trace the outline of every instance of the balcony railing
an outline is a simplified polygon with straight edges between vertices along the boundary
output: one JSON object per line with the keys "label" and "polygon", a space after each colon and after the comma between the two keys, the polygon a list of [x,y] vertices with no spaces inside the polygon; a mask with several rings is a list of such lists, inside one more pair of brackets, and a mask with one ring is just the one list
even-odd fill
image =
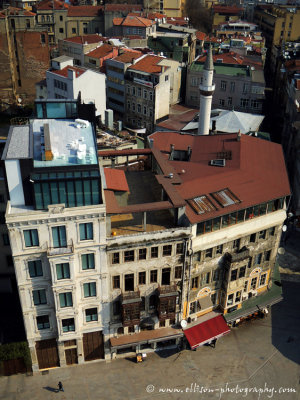
{"label": "balcony railing", "polygon": [[166,285],[160,286],[158,287],[159,297],[176,296],[178,295],[178,289],[176,284],[172,284],[170,285]]}
{"label": "balcony railing", "polygon": [[47,247],[47,252],[48,256],[58,256],[62,255],[73,254],[74,253],[74,249],[73,240],[69,240],[65,246],[57,247]]}
{"label": "balcony railing", "polygon": [[122,299],[121,297],[122,304],[127,304],[141,301],[140,294],[141,293],[137,290],[138,291],[131,291],[123,292],[122,295]]}
{"label": "balcony railing", "polygon": [[231,254],[231,262],[235,262],[244,260],[245,259],[250,257],[250,253],[249,249],[246,248],[246,249],[238,253]]}

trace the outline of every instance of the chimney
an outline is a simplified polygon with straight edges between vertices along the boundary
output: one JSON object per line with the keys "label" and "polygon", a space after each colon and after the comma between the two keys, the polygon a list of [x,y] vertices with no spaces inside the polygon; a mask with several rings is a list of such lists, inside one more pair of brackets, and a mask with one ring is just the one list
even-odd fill
{"label": "chimney", "polygon": [[237,141],[239,142],[241,138],[241,134],[240,129],[237,135]]}

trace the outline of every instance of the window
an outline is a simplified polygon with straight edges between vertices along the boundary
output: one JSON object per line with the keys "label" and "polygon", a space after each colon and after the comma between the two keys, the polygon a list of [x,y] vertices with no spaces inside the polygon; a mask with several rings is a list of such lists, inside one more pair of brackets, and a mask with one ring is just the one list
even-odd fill
{"label": "window", "polygon": [[152,247],[151,250],[151,258],[158,258],[158,247]]}
{"label": "window", "polygon": [[238,271],[239,270],[235,269],[231,271],[231,276],[230,281],[235,281],[237,278],[237,273]]}
{"label": "window", "polygon": [[64,33],[64,29],[63,28],[59,28],[59,33]]}
{"label": "window", "polygon": [[60,307],[63,308],[68,307],[72,307],[73,305],[72,296],[72,292],[68,292],[64,293],[60,293],[59,296]]}
{"label": "window", "polygon": [[200,311],[201,309],[200,303],[199,301],[195,301],[191,303],[190,304],[190,314],[192,314]]}
{"label": "window", "polygon": [[256,109],[257,109],[261,108],[261,104],[263,104],[258,100],[251,100],[250,103],[250,107]]}
{"label": "window", "polygon": [[271,250],[267,251],[265,253],[265,261],[270,261],[271,255]]}
{"label": "window", "polygon": [[262,257],[262,253],[258,253],[260,254],[256,254],[254,260],[254,265],[260,265],[261,263]]}
{"label": "window", "polygon": [[256,289],[257,281],[257,277],[256,277],[252,279],[251,282],[251,289],[254,290]]}
{"label": "window", "polygon": [[3,245],[8,246],[10,245],[9,236],[9,235],[5,233],[6,234],[2,234]]}
{"label": "window", "polygon": [[164,285],[170,285],[170,278],[171,272],[171,268],[164,268],[162,269],[162,273],[161,284]]}
{"label": "window", "polygon": [[41,34],[41,43],[44,44],[45,44],[46,40],[45,39],[45,34]]}
{"label": "window", "polygon": [[62,248],[67,246],[66,234],[66,230],[65,226],[58,226],[52,228],[52,233],[53,247],[56,248]]}
{"label": "window", "polygon": [[61,16],[59,17],[60,21],[63,21],[63,16]]}
{"label": "window", "polygon": [[163,246],[163,256],[171,256],[172,252],[172,245],[165,245],[167,246]]}
{"label": "window", "polygon": [[223,99],[219,99],[219,105],[221,106],[225,106],[225,100]]}
{"label": "window", "polygon": [[140,260],[145,260],[146,258],[147,253],[147,249],[145,248],[141,248],[143,249],[139,249],[138,254],[139,261]]}
{"label": "window", "polygon": [[233,300],[234,294],[230,294],[227,299],[227,305],[232,305],[233,304]]}
{"label": "window", "polygon": [[240,101],[240,106],[243,108],[245,108],[249,106],[249,99],[241,98]]}
{"label": "window", "polygon": [[142,96],[141,92],[141,88],[139,86],[137,89],[137,96],[140,97]]}
{"label": "window", "polygon": [[139,285],[143,285],[146,284],[146,273],[144,270],[143,272],[139,272]]}
{"label": "window", "polygon": [[124,254],[124,261],[126,262],[130,262],[134,261],[134,250],[127,250],[129,251],[125,251]]}
{"label": "window", "polygon": [[150,273],[150,283],[158,282],[157,281],[157,270],[151,270]]}
{"label": "window", "polygon": [[35,290],[32,292],[34,305],[40,305],[45,304],[47,303],[46,294],[46,290],[44,289],[40,289],[42,290]]}
{"label": "window", "polygon": [[131,104],[129,100],[127,102],[127,109],[130,110],[130,106]]}
{"label": "window", "polygon": [[136,95],[136,91],[135,87],[132,87],[132,95],[135,96]]}
{"label": "window", "polygon": [[264,231],[260,231],[258,234],[258,238],[261,239],[265,239],[266,237],[266,230],[262,230]]}
{"label": "window", "polygon": [[57,278],[58,280],[65,279],[69,279],[70,277],[70,272],[69,263],[61,263],[56,265],[56,270]]}
{"label": "window", "polygon": [[79,224],[80,240],[92,240],[93,238],[93,223],[85,223],[83,224]]}
{"label": "window", "polygon": [[199,277],[195,277],[193,278],[192,279],[192,289],[194,289],[198,288],[199,284]]}
{"label": "window", "polygon": [[218,255],[223,253],[223,245],[220,245],[216,246],[216,254]]}
{"label": "window", "polygon": [[235,82],[230,82],[230,92],[234,92],[235,90]]}
{"label": "window", "polygon": [[133,101],[132,106],[132,111],[135,111],[136,109],[136,105]]}
{"label": "window", "polygon": [[41,316],[37,316],[36,318],[37,322],[37,326],[38,330],[48,329],[50,328],[49,317],[48,315],[45,315]]}
{"label": "window", "polygon": [[94,269],[95,269],[95,265],[94,254],[92,253],[88,254],[84,254],[81,256],[82,268],[83,270]]}
{"label": "window", "polygon": [[222,81],[221,79],[220,87],[222,91],[226,91],[227,82],[226,81]]}
{"label": "window", "polygon": [[241,291],[237,291],[239,292],[236,292],[235,301],[236,303],[241,301]]}
{"label": "window", "polygon": [[83,285],[84,295],[85,298],[90,297],[95,297],[96,295],[96,283],[94,282],[90,282],[92,283],[86,283]]}
{"label": "window", "polygon": [[237,239],[233,241],[232,247],[234,250],[238,250],[240,246],[240,239]]}
{"label": "window", "polygon": [[209,248],[211,249],[206,249],[205,252],[205,258],[211,258],[212,256],[213,248]]}
{"label": "window", "polygon": [[179,254],[183,254],[183,248],[184,250],[183,245],[183,243],[177,243],[176,246],[176,252],[177,256]]}
{"label": "window", "polygon": [[169,80],[169,76],[167,74],[165,77],[165,81],[168,81]]}
{"label": "window", "polygon": [[250,241],[251,243],[255,243],[256,241],[256,233],[254,233],[250,235]]}
{"label": "window", "polygon": [[119,264],[120,260],[120,254],[118,253],[113,253],[112,256],[112,264]]}
{"label": "window", "polygon": [[134,274],[126,274],[124,278],[125,286],[125,291],[134,291]]}
{"label": "window", "polygon": [[259,286],[261,286],[265,285],[266,281],[266,273],[265,273],[261,275],[260,279]]}
{"label": "window", "polygon": [[143,106],[143,114],[146,115],[147,115],[147,106]]}
{"label": "window", "polygon": [[228,97],[227,101],[227,105],[230,106],[232,106],[232,97]]}
{"label": "window", "polygon": [[149,94],[149,100],[152,101],[153,99],[153,92],[150,91]]}
{"label": "window", "polygon": [[72,34],[76,34],[76,28],[72,28]]}
{"label": "window", "polygon": [[68,318],[70,319],[66,319],[62,320],[62,328],[63,332],[68,332],[75,331],[75,325],[74,318]]}
{"label": "window", "polygon": [[247,292],[248,286],[248,281],[245,281],[244,286],[244,292]]}
{"label": "window", "polygon": [[238,278],[241,278],[245,276],[246,266],[244,266],[239,269],[239,273]]}
{"label": "window", "polygon": [[269,236],[274,236],[275,234],[275,227],[271,227],[273,228],[269,228],[268,232],[269,234]]}
{"label": "window", "polygon": [[86,322],[89,322],[98,321],[98,315],[97,308],[89,308],[91,309],[87,309],[85,310],[86,318]]}
{"label": "window", "polygon": [[191,77],[191,86],[197,86],[198,85],[198,81],[197,77]]}
{"label": "window", "polygon": [[33,229],[31,230],[27,230],[23,231],[24,236],[25,244],[26,247],[30,247],[39,246],[38,231],[37,229]]}
{"label": "window", "polygon": [[31,278],[42,276],[43,276],[42,264],[41,260],[36,260],[34,261],[29,261],[28,264],[29,274]]}
{"label": "window", "polygon": [[138,103],[137,106],[137,112],[140,113],[141,113],[141,104]]}
{"label": "window", "polygon": [[182,273],[182,267],[180,266],[176,266],[175,269],[175,279],[181,279]]}
{"label": "window", "polygon": [[249,88],[247,83],[244,83],[243,88],[243,92],[244,94],[248,93]]}
{"label": "window", "polygon": [[113,276],[113,289],[117,289],[120,288],[120,275],[115,275],[117,276]]}

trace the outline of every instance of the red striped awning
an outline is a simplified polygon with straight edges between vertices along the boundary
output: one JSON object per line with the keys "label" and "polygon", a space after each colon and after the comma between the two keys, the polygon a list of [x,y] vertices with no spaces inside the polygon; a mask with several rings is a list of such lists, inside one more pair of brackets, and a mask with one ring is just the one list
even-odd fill
{"label": "red striped awning", "polygon": [[222,336],[229,333],[230,331],[224,318],[221,314],[217,316],[199,324],[185,330],[184,329],[184,333],[192,349],[196,348]]}

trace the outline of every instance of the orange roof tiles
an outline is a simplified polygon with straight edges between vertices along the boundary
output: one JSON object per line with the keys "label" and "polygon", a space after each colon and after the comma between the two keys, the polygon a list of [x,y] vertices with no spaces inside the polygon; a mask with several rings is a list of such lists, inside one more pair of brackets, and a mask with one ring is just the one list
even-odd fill
{"label": "orange roof tiles", "polygon": [[70,6],[68,4],[63,1],[55,0],[44,0],[37,4],[37,7],[36,5],[37,10],[53,10],[51,9],[59,10],[66,9]]}
{"label": "orange roof tiles", "polygon": [[0,18],[5,18],[5,13],[6,9],[8,11],[8,15],[13,16],[13,15],[28,16],[35,16],[36,14],[30,11],[28,11],[24,9],[17,8],[9,6],[9,7],[4,10],[0,11]]}
{"label": "orange roof tiles", "polygon": [[196,38],[199,40],[203,40],[207,37],[206,33],[205,33],[198,31],[196,33]]}
{"label": "orange roof tiles", "polygon": [[68,10],[68,17],[95,17],[100,15],[104,11],[104,7],[102,6],[70,6]]}
{"label": "orange roof tiles", "polygon": [[52,73],[65,77],[68,77],[68,70],[72,70],[75,71],[75,77],[77,78],[83,74],[87,70],[80,68],[71,66],[67,66],[61,70],[51,70]]}
{"label": "orange roof tiles", "polygon": [[129,15],[124,18],[114,18],[113,20],[113,24],[116,26],[123,26],[142,27],[146,27],[151,26],[155,23],[152,20],[137,16],[131,15]]}
{"label": "orange roof tiles", "polygon": [[[104,168],[104,172],[105,176],[106,184],[108,190],[129,192],[129,189],[125,174],[123,170],[120,170],[108,168]],[[101,151],[100,154],[101,156]]]}
{"label": "orange roof tiles", "polygon": [[[225,208],[219,207],[214,211],[198,215],[187,203],[186,208],[186,214],[191,223],[199,222],[258,204],[289,195],[290,189],[281,145],[246,135],[242,135],[238,142],[236,134],[225,134],[201,136],[183,135],[173,132],[156,132],[150,136],[153,141],[154,150],[158,149],[162,152],[169,153],[171,143],[176,150],[187,150],[189,145],[192,151],[190,161],[168,161],[180,177],[182,184],[173,185],[172,189],[185,200],[192,199],[198,196],[210,194],[227,188],[242,202],[230,205]],[[210,160],[217,158],[217,153],[231,150],[232,160],[226,160],[226,167],[215,167],[209,165]]]}
{"label": "orange roof tiles", "polygon": [[114,47],[108,44],[103,44],[103,45],[97,48],[86,54],[88,56],[94,58],[101,58],[106,56],[112,52],[114,48]]}
{"label": "orange roof tiles", "polygon": [[126,63],[131,63],[143,55],[141,52],[132,50],[128,50],[126,49],[123,54],[121,54],[118,56],[114,58],[114,60],[119,62]]}
{"label": "orange roof tiles", "polygon": [[134,65],[130,66],[130,69],[149,73],[160,73],[162,72],[162,68],[163,66],[157,64],[165,58],[153,55],[147,55],[139,61],[137,61]]}
{"label": "orange roof tiles", "polygon": [[109,40],[108,39],[108,38],[100,36],[97,34],[88,34],[86,35],[71,37],[63,39],[65,41],[81,44],[85,44],[85,43],[89,44],[101,42]]}

